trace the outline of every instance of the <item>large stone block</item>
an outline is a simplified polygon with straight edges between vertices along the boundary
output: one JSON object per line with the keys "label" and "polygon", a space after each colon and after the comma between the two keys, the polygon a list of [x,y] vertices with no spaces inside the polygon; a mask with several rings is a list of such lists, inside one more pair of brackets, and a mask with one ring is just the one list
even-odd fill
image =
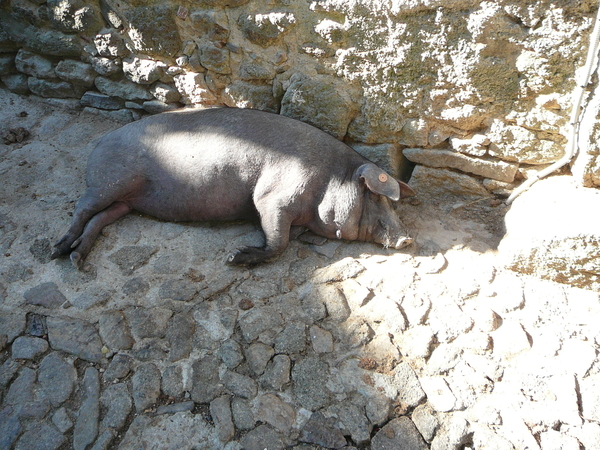
{"label": "large stone block", "polygon": [[49,98],[80,98],[85,90],[86,89],[80,86],[76,86],[64,81],[39,79],[34,77],[29,77],[28,82],[28,86],[31,92],[42,97]]}
{"label": "large stone block", "polygon": [[238,25],[245,37],[250,41],[255,44],[265,47],[275,44],[279,40],[296,24],[296,18],[292,13],[278,12],[273,12],[266,14],[242,14],[238,20]]}
{"label": "large stone block", "polygon": [[115,81],[100,76],[95,79],[95,85],[100,92],[108,96],[121,98],[127,100],[149,100],[153,98],[146,88],[127,80]]}
{"label": "large stone block", "polygon": [[133,8],[124,12],[125,19],[128,21],[129,36],[134,46],[137,51],[151,55],[175,56],[180,49],[181,45],[181,41],[175,20],[177,7],[169,4],[158,4],[150,6],[146,5]]}
{"label": "large stone block", "polygon": [[505,218],[506,234],[499,247],[499,251],[507,266],[512,270],[579,287],[600,291],[600,233],[598,225],[598,212],[600,208],[600,190],[578,187],[575,178],[567,176],[561,176],[539,181],[515,200]]}
{"label": "large stone block", "polygon": [[15,60],[16,68],[21,72],[37,78],[56,78],[53,62],[43,56],[24,50],[20,50],[17,54]]}
{"label": "large stone block", "polygon": [[272,86],[266,85],[259,85],[241,81],[235,81],[226,87],[222,95],[223,102],[228,106],[235,107],[256,109],[278,113],[279,111],[279,103],[278,99],[274,97]]}
{"label": "large stone block", "polygon": [[181,96],[181,101],[185,104],[209,104],[216,101],[216,97],[209,89],[202,74],[190,72],[188,73],[174,76],[175,85]]}
{"label": "large stone block", "polygon": [[351,120],[356,113],[357,106],[353,97],[354,91],[352,87],[332,77],[322,76],[314,77],[292,76],[290,85],[282,98],[281,114],[307,122],[325,131],[339,139],[345,135]]}
{"label": "large stone block", "polygon": [[55,70],[56,75],[61,79],[76,85],[90,87],[94,85],[94,80],[97,74],[91,65],[81,61],[66,59],[59,62],[56,67]]}

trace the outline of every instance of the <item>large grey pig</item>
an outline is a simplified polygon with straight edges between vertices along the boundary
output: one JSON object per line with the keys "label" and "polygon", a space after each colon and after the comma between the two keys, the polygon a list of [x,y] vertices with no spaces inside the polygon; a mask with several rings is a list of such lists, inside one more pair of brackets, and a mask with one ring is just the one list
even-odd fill
{"label": "large grey pig", "polygon": [[76,206],[70,228],[55,246],[52,257],[69,254],[74,265],[79,269],[102,228],[134,210],[168,221],[222,221],[259,218],[266,240],[263,247],[241,247],[227,258],[229,264],[252,264],[266,262],[279,256],[289,244],[291,226],[302,226],[323,237],[374,242],[398,249],[412,242],[404,231],[393,204],[401,198],[414,195],[414,191],[406,184],[395,179],[340,141],[311,125],[279,115],[255,110],[228,108],[200,109],[162,113],[127,125],[103,137],[90,156],[87,169],[87,190]]}

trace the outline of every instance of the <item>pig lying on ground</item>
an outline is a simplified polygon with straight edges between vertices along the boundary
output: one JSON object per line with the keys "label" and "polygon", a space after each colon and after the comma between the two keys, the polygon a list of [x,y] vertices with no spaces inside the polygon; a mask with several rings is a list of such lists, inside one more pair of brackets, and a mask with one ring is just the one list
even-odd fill
{"label": "pig lying on ground", "polygon": [[70,228],[55,246],[51,257],[69,254],[74,265],[80,268],[102,228],[134,210],[168,221],[227,221],[241,219],[259,219],[266,238],[264,247],[242,247],[226,259],[229,264],[252,264],[266,262],[279,256],[289,244],[291,226],[302,226],[323,237],[374,242],[399,249],[412,241],[404,231],[392,203],[415,193],[407,184],[396,180],[346,145],[328,134],[305,123],[280,115],[254,110],[230,108],[217,108],[204,110],[186,110],[159,114],[127,125],[104,136],[89,157],[87,171],[87,190],[76,206]]}

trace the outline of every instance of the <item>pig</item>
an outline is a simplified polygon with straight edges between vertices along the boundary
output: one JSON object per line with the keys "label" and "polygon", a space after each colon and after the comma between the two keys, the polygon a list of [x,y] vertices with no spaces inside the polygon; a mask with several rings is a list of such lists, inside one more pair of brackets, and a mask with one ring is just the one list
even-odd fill
{"label": "pig", "polygon": [[241,247],[227,257],[226,264],[251,265],[270,261],[281,255],[289,243],[291,227],[302,227],[327,238],[373,242],[398,249],[407,245],[413,240],[406,234],[395,209],[396,202],[415,193],[409,185],[397,180],[342,142],[323,131],[306,123],[277,114],[255,110],[222,107],[222,108],[181,110],[154,115],[126,125],[105,135],[90,154],[86,175],[87,189],[76,205],[70,229],[54,246],[52,258],[69,254],[74,265],[80,269],[102,228],[133,210],[167,221],[225,221],[259,219],[266,242],[262,247]]}

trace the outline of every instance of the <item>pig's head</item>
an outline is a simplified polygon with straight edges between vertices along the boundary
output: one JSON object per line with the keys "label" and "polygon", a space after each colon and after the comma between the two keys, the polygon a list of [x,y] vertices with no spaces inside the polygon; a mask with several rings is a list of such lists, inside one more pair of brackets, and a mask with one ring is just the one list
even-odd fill
{"label": "pig's head", "polygon": [[356,174],[362,189],[362,211],[358,225],[358,233],[357,240],[379,243],[386,247],[400,249],[412,243],[413,239],[409,236],[396,211],[397,202],[402,198],[410,197],[416,194],[414,190],[406,184],[391,177],[376,165],[368,162],[358,168]]}

